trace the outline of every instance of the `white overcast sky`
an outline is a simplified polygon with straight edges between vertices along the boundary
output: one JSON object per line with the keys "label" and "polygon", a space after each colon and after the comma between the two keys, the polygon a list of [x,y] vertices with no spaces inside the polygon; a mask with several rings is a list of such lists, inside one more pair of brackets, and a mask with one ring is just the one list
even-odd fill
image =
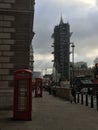
{"label": "white overcast sky", "polygon": [[59,24],[61,15],[62,13],[63,20],[66,24],[67,21],[70,25],[70,31],[74,33],[73,34],[70,41],[75,43],[75,62],[82,61],[87,62],[88,66],[93,65],[94,58],[95,59],[98,55],[98,0],[35,0],[35,5],[34,24],[34,30],[35,34],[34,38],[32,42],[34,51],[34,70],[45,70],[46,68],[50,71],[51,68],[53,63],[51,61],[53,60],[53,56],[51,53],[53,50],[53,48],[51,47],[53,40],[51,37],[52,34],[55,26]]}

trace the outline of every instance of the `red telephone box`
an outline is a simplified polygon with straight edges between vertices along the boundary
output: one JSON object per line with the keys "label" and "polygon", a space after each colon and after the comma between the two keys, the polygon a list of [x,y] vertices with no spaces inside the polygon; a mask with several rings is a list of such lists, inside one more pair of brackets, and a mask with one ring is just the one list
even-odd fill
{"label": "red telephone box", "polygon": [[23,70],[19,70],[15,71],[14,76],[14,98],[13,117],[14,119],[23,120],[31,120],[32,110],[32,71],[27,69],[21,69]]}
{"label": "red telephone box", "polygon": [[43,91],[42,82],[42,78],[36,78],[35,81],[35,97],[42,97],[42,89]]}

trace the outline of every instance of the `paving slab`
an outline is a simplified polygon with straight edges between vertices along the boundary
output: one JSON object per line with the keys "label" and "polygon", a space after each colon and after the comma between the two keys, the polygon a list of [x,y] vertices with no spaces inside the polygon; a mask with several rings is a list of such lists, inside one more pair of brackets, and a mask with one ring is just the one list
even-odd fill
{"label": "paving slab", "polygon": [[57,97],[55,97],[51,95],[50,96],[48,92],[44,92],[42,98],[37,98],[33,97],[32,112],[32,120],[30,121],[16,121],[12,119],[13,112],[11,111],[0,111],[0,130],[98,130],[98,112],[97,110],[93,108],[87,107],[84,105],[71,103],[67,101],[61,99]]}

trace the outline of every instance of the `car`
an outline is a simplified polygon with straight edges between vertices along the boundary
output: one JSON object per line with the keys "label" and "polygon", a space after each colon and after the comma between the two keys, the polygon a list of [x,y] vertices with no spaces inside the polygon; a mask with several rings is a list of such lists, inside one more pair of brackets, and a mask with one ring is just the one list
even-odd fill
{"label": "car", "polygon": [[79,91],[82,93],[88,93],[88,88],[83,88]]}
{"label": "car", "polygon": [[76,86],[78,92],[86,93],[90,94],[92,90],[90,89],[94,88],[94,82],[93,84],[92,80],[88,79],[79,79],[75,81],[75,85],[73,86]]}

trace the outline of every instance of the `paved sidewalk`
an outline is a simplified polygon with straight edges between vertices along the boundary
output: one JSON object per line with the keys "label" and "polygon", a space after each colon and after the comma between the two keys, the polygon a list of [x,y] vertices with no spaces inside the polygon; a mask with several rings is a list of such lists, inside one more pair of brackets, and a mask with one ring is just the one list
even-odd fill
{"label": "paved sidewalk", "polygon": [[0,130],[98,130],[98,112],[97,110],[93,108],[87,107],[84,105],[71,103],[67,101],[65,101],[57,97],[50,95],[46,92],[44,92],[43,98],[33,98],[33,104],[32,121],[16,121],[12,120],[12,111],[0,111]]}

